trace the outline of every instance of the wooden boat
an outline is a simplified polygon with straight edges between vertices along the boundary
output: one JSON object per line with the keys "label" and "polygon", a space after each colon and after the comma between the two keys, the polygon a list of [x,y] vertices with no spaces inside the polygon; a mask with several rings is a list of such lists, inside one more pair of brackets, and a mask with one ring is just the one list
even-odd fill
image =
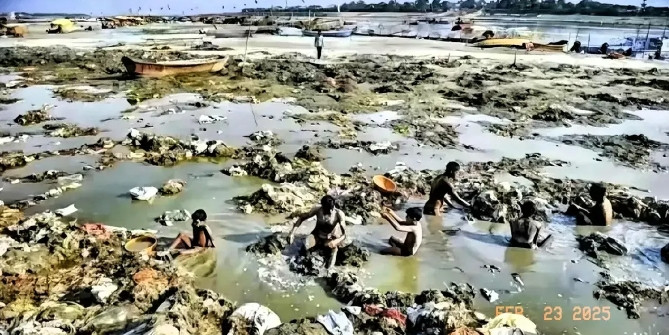
{"label": "wooden boat", "polygon": [[51,34],[62,33],[67,33],[75,31],[79,29],[71,20],[67,19],[56,19],[50,23],[50,29],[47,30],[47,33]]}
{"label": "wooden boat", "polygon": [[491,39],[486,39],[473,45],[476,47],[484,48],[495,47],[510,47],[521,48],[531,42],[530,40],[522,38],[495,38]]}
{"label": "wooden boat", "polygon": [[[351,30],[330,30],[328,31],[321,31],[322,36],[325,37],[343,37],[343,38],[352,36],[353,31]],[[318,35],[318,31],[310,30],[303,30],[302,32],[303,36],[312,37],[314,37]]]}
{"label": "wooden boat", "polygon": [[279,36],[302,36],[302,30],[298,28],[288,27],[280,27],[276,29]]}
{"label": "wooden boat", "polygon": [[533,43],[533,50],[541,51],[556,52],[560,52],[564,51],[565,45],[544,44]]}
{"label": "wooden boat", "polygon": [[159,62],[153,63],[134,60],[124,56],[121,61],[126,68],[128,73],[133,75],[153,77],[159,77],[169,75],[203,72],[217,72],[223,69],[228,59],[210,59],[200,60],[178,61]]}
{"label": "wooden boat", "polygon": [[256,30],[257,29],[248,28],[250,29],[221,30],[210,30],[206,32],[206,36],[212,36],[216,38],[241,38],[252,37]]}

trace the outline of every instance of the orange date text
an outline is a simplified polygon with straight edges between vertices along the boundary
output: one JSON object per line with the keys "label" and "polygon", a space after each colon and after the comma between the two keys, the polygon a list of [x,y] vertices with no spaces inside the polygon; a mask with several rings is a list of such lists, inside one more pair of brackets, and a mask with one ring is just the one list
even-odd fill
{"label": "orange date text", "polygon": [[[608,321],[611,317],[610,307],[606,306],[574,306],[570,309],[559,306],[545,306],[543,309],[543,321],[559,321],[563,320],[578,321]],[[507,306],[501,305],[495,307],[495,316],[505,313],[517,314],[524,315],[524,310],[522,306]]]}
{"label": "orange date text", "polygon": [[607,321],[611,319],[610,307],[606,306],[602,307],[600,306],[575,306],[565,312],[561,306],[544,306],[543,321],[559,321],[563,319],[574,321]]}

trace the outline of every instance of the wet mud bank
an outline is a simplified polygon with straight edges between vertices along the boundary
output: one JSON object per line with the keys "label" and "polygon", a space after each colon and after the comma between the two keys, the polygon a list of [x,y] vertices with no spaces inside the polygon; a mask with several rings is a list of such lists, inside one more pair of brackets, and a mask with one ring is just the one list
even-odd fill
{"label": "wet mud bank", "polygon": [[[63,48],[13,48],[0,50],[0,65],[22,74],[16,83],[4,88],[1,103],[13,108],[5,144],[29,143],[39,136],[87,140],[70,149],[54,149],[31,153],[3,150],[0,159],[3,181],[13,186],[47,184],[48,191],[6,204],[1,213],[0,260],[2,275],[0,322],[15,334],[79,332],[89,334],[117,331],[218,334],[231,329],[243,334],[258,326],[251,320],[232,313],[238,306],[215,292],[195,289],[195,283],[167,258],[134,255],[123,247],[136,233],[105,226],[82,225],[46,212],[25,219],[21,213],[57,197],[64,198],[118,162],[136,163],[137,179],[155,167],[169,176],[150,186],[162,194],[190,199],[193,188],[171,173],[186,164],[218,163],[205,177],[238,181],[257,178],[227,204],[224,215],[241,215],[258,220],[265,215],[282,224],[271,226],[271,232],[287,230],[293,218],[314,206],[324,194],[332,194],[347,217],[347,224],[362,231],[361,238],[341,249],[333,272],[323,269],[327,254],[304,254],[288,244],[284,233],[267,234],[258,241],[243,235],[235,248],[254,255],[253,264],[277,264],[302,280],[312,280],[345,307],[340,311],[274,324],[265,334],[327,334],[332,321],[359,334],[499,334],[498,326],[518,327],[525,333],[537,332],[535,324],[525,319],[497,319],[477,312],[477,300],[493,304],[501,296],[513,294],[493,286],[452,283],[408,292],[366,286],[364,269],[380,257],[369,241],[385,206],[399,211],[424,201],[439,170],[414,168],[399,162],[393,169],[370,169],[383,160],[436,160],[464,150],[479,158],[461,162],[462,174],[454,186],[473,208],[448,216],[472,226],[491,223],[490,232],[520,218],[520,204],[532,200],[538,209],[534,218],[564,234],[564,223],[556,223],[571,202],[589,206],[588,186],[598,180],[553,177],[545,172],[547,168],[569,168],[572,162],[536,154],[490,161],[485,152],[465,143],[462,138],[471,124],[451,124],[446,119],[480,113],[500,122],[477,122],[499,136],[548,139],[534,128],[585,126],[603,127],[638,119],[629,109],[668,109],[666,70],[599,69],[549,64],[508,64],[468,59],[419,59],[381,55],[350,56],[319,63],[294,54],[252,59],[246,64],[234,56],[222,73],[135,80],[124,76],[120,56],[151,60],[191,59],[199,56],[177,51],[108,50],[82,51]],[[629,243],[601,233],[572,238],[575,251],[598,265],[591,295],[615,304],[632,319],[645,317],[649,304],[665,305],[666,289],[658,284],[597,273],[620,260],[641,256]],[[632,168],[667,171],[651,157],[667,149],[667,144],[648,135],[620,135],[567,135],[550,137],[550,141],[587,148]],[[130,107],[98,123],[86,124],[61,120],[50,109],[24,105],[10,96],[24,85],[73,83],[92,86],[95,90],[64,86],[49,91],[57,101],[119,104]],[[630,225],[650,224],[660,232],[669,230],[669,202],[642,194],[632,186],[606,184],[616,218]],[[60,155],[94,158],[81,174],[54,170],[5,176],[9,170],[29,167],[36,161]],[[222,101],[249,108],[255,127],[231,141],[226,133],[246,129]],[[444,227],[429,227],[422,260],[442,252],[451,241],[434,238]],[[260,102],[285,102],[304,108],[303,112],[256,113]],[[398,192],[386,192],[373,184],[371,175],[381,174],[397,183]],[[347,162],[354,157],[374,162],[369,167],[352,162],[349,172],[332,169],[332,160]],[[161,211],[157,224],[182,223],[189,215]],[[395,115],[377,122],[361,122],[357,115],[388,110]],[[295,122],[288,132],[259,130],[258,121],[274,120],[275,127]],[[173,93],[196,93],[195,101],[171,101]],[[229,193],[225,190],[204,187],[201,192]],[[411,150],[433,153],[413,157]],[[522,182],[501,181],[500,174]]]}

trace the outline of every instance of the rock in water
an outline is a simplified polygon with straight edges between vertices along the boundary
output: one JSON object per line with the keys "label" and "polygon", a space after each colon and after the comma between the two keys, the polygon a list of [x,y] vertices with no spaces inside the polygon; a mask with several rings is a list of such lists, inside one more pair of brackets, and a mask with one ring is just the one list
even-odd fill
{"label": "rock in water", "polygon": [[247,325],[246,329],[252,330],[248,333],[262,335],[267,330],[278,327],[282,324],[278,315],[268,308],[256,303],[248,303],[241,306],[233,312],[231,318],[236,318],[245,321]]}
{"label": "rock in water", "polygon": [[627,254],[627,248],[618,240],[612,237],[609,237],[599,232],[595,232],[585,237],[581,236],[577,238],[579,245],[579,249],[585,252],[588,256],[596,259],[600,259],[599,251],[604,251],[610,254],[621,256]]}
{"label": "rock in water", "polygon": [[641,318],[638,309],[643,301],[654,300],[661,304],[669,299],[669,294],[664,287],[651,287],[637,281],[624,281],[614,282],[607,273],[604,279],[595,284],[599,289],[592,294],[596,299],[605,298],[622,309],[626,310],[628,318],[633,319]]}
{"label": "rock in water", "polygon": [[492,303],[498,300],[499,296],[494,290],[490,290],[485,288],[481,288],[480,291],[484,298],[490,302]]}
{"label": "rock in water", "polygon": [[186,183],[185,181],[176,179],[171,179],[161,186],[160,190],[159,190],[161,194],[166,195],[171,195],[176,194],[182,192],[184,187]]}
{"label": "rock in water", "polygon": [[320,161],[324,160],[324,158],[319,148],[311,146],[305,145],[296,153],[295,158],[300,158],[309,161]]}
{"label": "rock in water", "polygon": [[130,190],[129,191],[129,192],[133,199],[138,200],[142,200],[147,201],[151,199],[157,194],[158,190],[154,187],[136,187]]}
{"label": "rock in water", "polygon": [[165,212],[156,220],[162,224],[170,226],[172,222],[180,222],[187,221],[191,218],[191,214],[186,209],[179,209],[181,210],[167,211]]}
{"label": "rock in water", "polygon": [[249,245],[246,249],[246,251],[260,255],[279,254],[289,245],[288,240],[285,234],[279,233],[274,233],[274,234],[267,236],[263,238],[259,241],[253,244]]}
{"label": "rock in water", "polygon": [[361,267],[364,263],[368,261],[370,254],[368,250],[364,248],[360,247],[353,243],[340,248],[337,255],[337,259],[335,265],[348,266]]}
{"label": "rock in water", "polygon": [[662,260],[667,263],[669,263],[669,243],[662,248],[660,252]]}

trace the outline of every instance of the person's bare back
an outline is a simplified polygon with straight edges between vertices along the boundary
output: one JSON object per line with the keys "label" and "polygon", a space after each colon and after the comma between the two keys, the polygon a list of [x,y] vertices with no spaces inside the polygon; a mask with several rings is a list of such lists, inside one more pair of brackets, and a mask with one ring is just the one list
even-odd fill
{"label": "person's bare back", "polygon": [[382,215],[397,231],[406,232],[406,236],[404,241],[394,236],[389,239],[390,247],[381,251],[381,254],[401,256],[412,256],[417,252],[422,242],[422,228],[420,222],[419,222],[422,216],[420,208],[414,208],[407,209],[407,215],[406,220],[403,220],[396,215],[392,210],[385,209]]}
{"label": "person's bare back", "polygon": [[606,226],[610,225],[612,221],[613,217],[613,213],[612,206],[608,198],[605,197],[602,202],[598,202],[594,204],[590,210],[590,218],[593,225]]}

